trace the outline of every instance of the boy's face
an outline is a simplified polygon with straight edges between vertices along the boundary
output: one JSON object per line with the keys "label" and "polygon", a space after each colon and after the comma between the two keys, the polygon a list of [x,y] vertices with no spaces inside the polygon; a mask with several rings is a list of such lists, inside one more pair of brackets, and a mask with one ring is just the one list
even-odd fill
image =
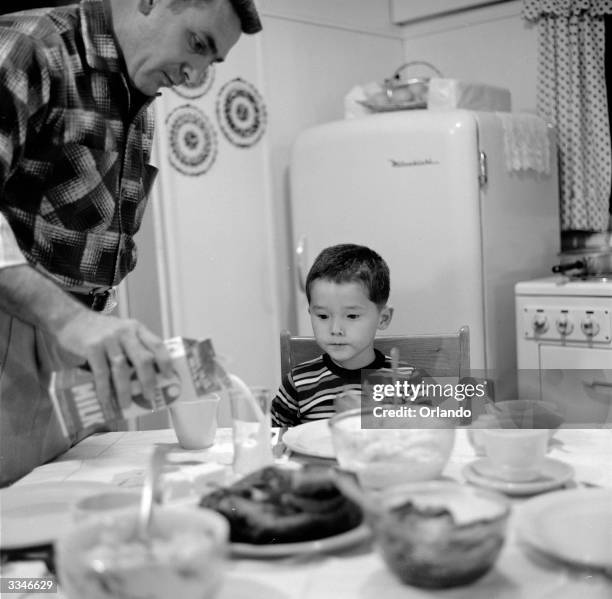
{"label": "boy's face", "polygon": [[318,279],[312,283],[310,291],[311,299],[309,309],[314,335],[319,346],[328,353],[333,361],[343,368],[356,369],[367,366],[375,357],[373,346],[376,331],[387,328],[391,318],[391,313],[388,307],[380,309],[370,300],[366,289],[361,283],[355,282],[336,283],[325,279]]}

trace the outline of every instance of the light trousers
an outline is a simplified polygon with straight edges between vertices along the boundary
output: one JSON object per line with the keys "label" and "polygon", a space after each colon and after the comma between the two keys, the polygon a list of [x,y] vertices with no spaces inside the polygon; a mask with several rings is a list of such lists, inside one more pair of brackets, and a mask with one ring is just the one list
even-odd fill
{"label": "light trousers", "polygon": [[0,486],[4,486],[25,475],[37,466],[54,458],[69,448],[72,440],[63,436],[48,393],[51,372],[63,368],[48,337],[40,330],[0,310]]}

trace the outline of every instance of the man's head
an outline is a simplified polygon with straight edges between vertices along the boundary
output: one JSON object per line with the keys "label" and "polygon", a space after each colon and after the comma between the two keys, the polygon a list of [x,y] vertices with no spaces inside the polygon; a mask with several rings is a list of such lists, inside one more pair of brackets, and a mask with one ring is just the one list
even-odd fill
{"label": "man's head", "polygon": [[328,247],[319,254],[309,272],[306,281],[306,292],[309,303],[309,311],[315,337],[320,347],[327,352],[333,361],[341,367],[353,370],[367,366],[374,358],[373,344],[377,330],[386,329],[391,320],[392,310],[386,305],[390,293],[389,270],[387,264],[377,253],[366,247],[349,244]]}
{"label": "man's head", "polygon": [[223,61],[242,33],[254,33],[261,30],[261,24],[252,0],[111,0],[113,12],[113,27],[124,58],[129,78],[134,86],[145,95],[154,95],[161,88],[185,83],[196,84],[203,79],[206,70],[211,63]]}

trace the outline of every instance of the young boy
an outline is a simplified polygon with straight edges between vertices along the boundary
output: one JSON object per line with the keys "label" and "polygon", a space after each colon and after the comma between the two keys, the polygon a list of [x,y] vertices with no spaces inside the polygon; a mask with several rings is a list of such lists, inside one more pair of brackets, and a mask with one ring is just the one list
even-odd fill
{"label": "young boy", "polygon": [[[351,244],[343,244],[326,248],[317,257],[308,274],[306,281],[306,292],[315,339],[324,353],[318,357],[298,365],[284,378],[272,405],[272,419],[275,426],[292,426],[308,421],[331,417],[335,412],[335,399],[348,391],[361,392],[361,369],[391,369],[391,359],[374,348],[375,331],[387,329],[392,317],[392,308],[387,305],[390,289],[390,277],[388,265],[377,253],[367,247]],[[415,369],[402,367],[401,377],[419,376]]]}

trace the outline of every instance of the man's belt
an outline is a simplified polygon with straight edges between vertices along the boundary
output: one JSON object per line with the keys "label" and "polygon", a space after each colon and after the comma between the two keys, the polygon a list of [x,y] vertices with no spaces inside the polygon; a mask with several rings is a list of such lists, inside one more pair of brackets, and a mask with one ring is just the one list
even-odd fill
{"label": "man's belt", "polygon": [[114,287],[100,287],[87,290],[86,288],[74,288],[68,289],[68,292],[81,303],[93,310],[99,312],[110,312],[116,305],[116,292]]}
{"label": "man's belt", "polygon": [[52,274],[39,264],[34,264],[34,267],[41,272],[47,277],[53,280],[67,292],[82,304],[95,311],[109,313],[114,309],[117,304],[115,287],[109,286],[97,286],[93,284],[86,284],[75,286],[67,286],[56,276]]}

